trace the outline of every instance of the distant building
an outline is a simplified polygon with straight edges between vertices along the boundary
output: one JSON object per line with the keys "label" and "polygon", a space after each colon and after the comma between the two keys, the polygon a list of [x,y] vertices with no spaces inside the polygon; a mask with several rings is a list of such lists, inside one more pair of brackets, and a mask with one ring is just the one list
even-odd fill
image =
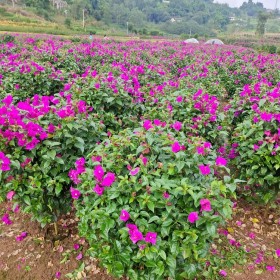
{"label": "distant building", "polygon": [[235,21],[236,19],[236,17],[232,16],[233,17],[229,17],[230,22],[231,21]]}
{"label": "distant building", "polygon": [[68,3],[66,1],[60,0],[49,0],[52,4],[54,8],[55,6],[57,10],[64,9],[62,8],[66,8],[68,7]]}
{"label": "distant building", "polygon": [[182,22],[182,18],[177,18],[175,17],[174,19],[174,17],[170,19],[170,22],[174,23],[175,22]]}

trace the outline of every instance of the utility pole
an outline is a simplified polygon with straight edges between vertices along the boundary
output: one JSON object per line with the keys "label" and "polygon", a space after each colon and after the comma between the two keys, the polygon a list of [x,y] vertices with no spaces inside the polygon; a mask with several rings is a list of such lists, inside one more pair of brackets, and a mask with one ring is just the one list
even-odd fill
{"label": "utility pole", "polygon": [[128,35],[128,21],[127,23],[127,37]]}
{"label": "utility pole", "polygon": [[83,28],[85,28],[85,11],[87,10],[83,9],[82,12],[83,10]]}
{"label": "utility pole", "polygon": [[275,10],[279,9],[278,8],[278,0],[276,0],[275,3]]}

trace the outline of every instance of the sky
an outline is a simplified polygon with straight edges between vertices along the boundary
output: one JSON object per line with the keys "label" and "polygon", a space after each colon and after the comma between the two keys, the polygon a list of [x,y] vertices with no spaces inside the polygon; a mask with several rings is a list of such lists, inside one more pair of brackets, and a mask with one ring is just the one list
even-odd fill
{"label": "sky", "polygon": [[[216,0],[213,2],[220,3],[225,3],[229,4],[230,7],[237,7],[241,6],[243,2],[248,2],[248,0]],[[253,2],[259,2],[263,3],[264,7],[270,9],[274,9],[275,7],[276,0],[253,0]],[[278,8],[280,8],[280,0],[278,0]]]}

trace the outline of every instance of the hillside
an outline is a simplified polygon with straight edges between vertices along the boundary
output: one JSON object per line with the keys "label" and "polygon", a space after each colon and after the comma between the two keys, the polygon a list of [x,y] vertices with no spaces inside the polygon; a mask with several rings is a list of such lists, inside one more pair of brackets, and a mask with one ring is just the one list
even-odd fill
{"label": "hillside", "polygon": [[[1,26],[5,26],[18,25],[30,26],[34,29],[43,28],[52,28],[58,32],[87,32],[91,31],[101,33],[112,31],[112,33],[149,34],[158,35],[156,34],[193,35],[208,36],[229,30],[231,33],[237,31],[251,31],[255,29],[258,12],[266,11],[261,3],[246,2],[239,8],[231,8],[225,4],[221,4],[213,3],[213,0],[128,0],[50,0],[0,0],[2,7],[0,11],[1,20],[0,25],[1,30],[5,30]],[[279,23],[270,23],[268,32],[279,32]]]}

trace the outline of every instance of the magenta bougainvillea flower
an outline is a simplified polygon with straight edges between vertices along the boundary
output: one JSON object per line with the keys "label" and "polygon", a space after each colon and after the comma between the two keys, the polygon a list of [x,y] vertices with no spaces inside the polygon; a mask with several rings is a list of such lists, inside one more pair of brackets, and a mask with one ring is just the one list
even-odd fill
{"label": "magenta bougainvillea flower", "polygon": [[80,245],[76,243],[73,245],[74,250],[78,250],[80,247]]}
{"label": "magenta bougainvillea flower", "polygon": [[0,170],[4,171],[8,171],[10,170],[10,166],[11,162],[9,158],[2,152],[0,150]]}
{"label": "magenta bougainvillea flower", "polygon": [[170,195],[168,192],[164,192],[163,195],[164,198],[167,199],[171,196]]}
{"label": "magenta bougainvillea flower", "polygon": [[23,232],[18,236],[16,237],[16,241],[20,241],[24,240],[27,236],[27,232]]}
{"label": "magenta bougainvillea flower", "polygon": [[2,217],[2,219],[1,219],[3,223],[7,225],[11,225],[12,223],[12,221],[11,221],[8,213],[5,213]]}
{"label": "magenta bougainvillea flower", "polygon": [[210,142],[206,142],[203,144],[204,148],[209,149],[212,147],[212,146]]}
{"label": "magenta bougainvillea flower", "polygon": [[148,158],[144,157],[141,153],[140,158],[144,166],[146,166],[148,162]]}
{"label": "magenta bougainvillea flower", "polygon": [[217,157],[216,161],[216,165],[221,166],[226,166],[227,164],[227,160],[225,158],[221,157]]}
{"label": "magenta bougainvillea flower", "polygon": [[256,237],[254,233],[250,232],[248,236],[250,237],[248,238],[255,239],[255,237]]}
{"label": "magenta bougainvillea flower", "polygon": [[182,96],[178,96],[176,99],[177,102],[180,103],[183,101],[183,97]]}
{"label": "magenta bougainvillea flower", "polygon": [[209,165],[199,165],[199,167],[201,174],[205,176],[209,174],[210,174],[211,170]]}
{"label": "magenta bougainvillea flower", "polygon": [[201,155],[204,155],[205,153],[205,151],[204,147],[199,146],[197,147],[196,148],[196,152]]}
{"label": "magenta bougainvillea flower", "polygon": [[198,212],[191,212],[188,216],[188,220],[190,223],[194,223],[199,219]]}
{"label": "magenta bougainvillea flower", "polygon": [[200,202],[201,207],[201,211],[205,211],[208,212],[212,210],[211,208],[211,204],[209,200],[207,199],[201,199]]}
{"label": "magenta bougainvillea flower", "polygon": [[226,277],[227,276],[227,272],[224,270],[220,270],[219,273],[221,276]]}
{"label": "magenta bougainvillea flower", "polygon": [[64,91],[69,91],[71,89],[71,85],[69,84],[65,84],[64,87]]}
{"label": "magenta bougainvillea flower", "polygon": [[146,130],[150,130],[149,129],[153,128],[152,122],[149,120],[145,120],[143,124],[143,128]]}
{"label": "magenta bougainvillea flower", "polygon": [[156,244],[157,233],[155,232],[148,232],[145,237],[145,241],[148,243],[150,243],[154,245]]}
{"label": "magenta bougainvillea flower", "polygon": [[133,231],[130,235],[130,238],[131,240],[134,244],[138,242],[139,241],[143,240],[143,236],[141,232],[138,230]]}
{"label": "magenta bougainvillea flower", "polygon": [[275,254],[276,252],[277,257],[279,257],[280,259],[280,249],[276,249]]}
{"label": "magenta bougainvillea flower", "polygon": [[273,266],[266,266],[266,270],[269,271],[275,271],[275,267]]}
{"label": "magenta bougainvillea flower", "polygon": [[124,221],[125,222],[130,219],[130,215],[126,210],[122,210],[120,216],[120,220]]}
{"label": "magenta bougainvillea flower", "polygon": [[182,126],[182,123],[178,121],[177,121],[172,125],[173,129],[175,129],[177,131],[181,130]]}
{"label": "magenta bougainvillea flower", "polygon": [[100,184],[104,187],[110,187],[115,181],[115,174],[110,172],[108,172],[103,179],[102,183]]}
{"label": "magenta bougainvillea flower", "polygon": [[79,199],[79,198],[81,194],[79,190],[72,187],[71,186],[70,191],[72,198],[76,200]]}
{"label": "magenta bougainvillea flower", "polygon": [[101,196],[103,193],[104,192],[104,188],[99,186],[97,183],[96,185],[93,189],[93,193],[94,192],[99,196]]}
{"label": "magenta bougainvillea flower", "polygon": [[130,175],[133,176],[137,175],[139,173],[140,169],[141,168],[137,167],[135,168],[130,171]]}
{"label": "magenta bougainvillea flower", "polygon": [[181,147],[178,141],[176,141],[172,144],[171,149],[173,153],[175,153],[179,152],[181,149]]}
{"label": "magenta bougainvillea flower", "polygon": [[160,120],[156,119],[153,121],[154,125],[159,126],[163,125],[162,124],[162,122]]}
{"label": "magenta bougainvillea flower", "polygon": [[13,191],[9,191],[6,196],[6,197],[8,200],[12,200],[14,195],[15,195],[15,192]]}
{"label": "magenta bougainvillea flower", "polygon": [[101,162],[102,161],[102,157],[100,156],[94,156],[91,158],[93,162]]}
{"label": "magenta bougainvillea flower", "polygon": [[95,166],[93,173],[95,178],[97,181],[101,181],[104,175],[104,170],[101,165],[96,165],[98,166]]}

